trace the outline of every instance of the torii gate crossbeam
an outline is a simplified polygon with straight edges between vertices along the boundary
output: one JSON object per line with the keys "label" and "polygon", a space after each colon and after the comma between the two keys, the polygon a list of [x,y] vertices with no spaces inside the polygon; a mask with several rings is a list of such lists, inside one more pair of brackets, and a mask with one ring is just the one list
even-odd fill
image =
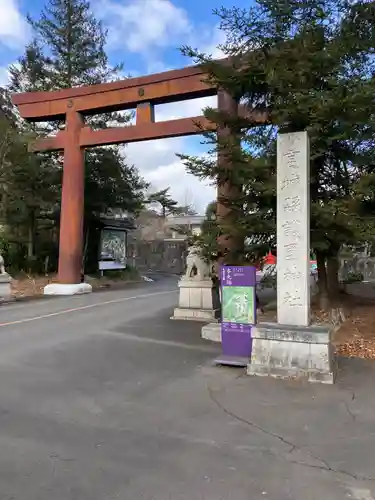
{"label": "torii gate crossbeam", "polygon": [[[217,90],[205,81],[205,75],[199,65],[142,77],[84,87],[78,87],[59,91],[16,94],[12,96],[13,103],[18,107],[21,117],[32,122],[47,121],[61,119],[65,119],[65,130],[58,132],[56,136],[39,139],[32,147],[32,151],[63,151],[64,157],[60,227],[58,279],[61,286],[58,293],[77,293],[84,290],[80,284],[83,244],[84,182],[84,149],[89,147],[199,134],[204,130],[215,130],[215,125],[211,123],[203,116],[156,122],[154,118],[154,105],[170,103],[218,94],[218,109],[233,115],[238,115],[238,103],[225,92]],[[85,116],[107,112],[132,109],[136,108],[136,121],[135,125],[97,130],[93,130],[84,123]],[[228,183],[218,184],[218,200],[217,217],[222,218],[228,217],[228,210],[219,200],[239,195]],[[252,116],[254,124],[266,122],[265,113],[257,113]],[[230,235],[221,240],[221,244],[227,247],[231,245]],[[227,163],[224,153],[218,153],[218,162]],[[228,129],[217,130],[218,134],[228,134]]]}

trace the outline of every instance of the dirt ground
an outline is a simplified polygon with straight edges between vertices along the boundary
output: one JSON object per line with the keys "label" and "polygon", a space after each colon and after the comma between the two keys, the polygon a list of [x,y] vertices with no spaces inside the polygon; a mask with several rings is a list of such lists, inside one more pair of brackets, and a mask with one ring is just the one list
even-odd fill
{"label": "dirt ground", "polygon": [[375,299],[360,297],[349,295],[343,303],[343,307],[346,320],[338,330],[334,337],[334,344],[336,348],[336,353],[342,356],[349,357],[353,357],[369,359],[375,359]]}
{"label": "dirt ground", "polygon": [[[347,293],[342,295],[340,307],[344,315],[344,321],[334,334],[333,342],[336,353],[341,356],[353,358],[375,359],[375,283],[357,283],[347,286]],[[312,303],[312,323],[326,323],[330,322],[329,314],[325,311],[320,310],[317,305]],[[266,310],[261,317],[261,322],[271,322],[276,321],[276,310]]]}
{"label": "dirt ground", "polygon": [[[352,358],[375,359],[375,283],[358,282],[347,286],[346,293],[341,295],[339,306],[344,315],[343,322],[336,331],[333,337],[333,342],[336,354],[346,357]],[[313,305],[312,310],[313,317],[317,323],[327,323],[329,316],[325,311],[320,311],[317,305]]]}
{"label": "dirt ground", "polygon": [[[46,277],[42,276],[37,277],[27,276],[12,280],[12,293],[15,298],[30,297],[42,295],[44,288],[47,284],[57,282],[57,278],[54,274]],[[112,280],[104,277],[99,279],[93,278],[88,279],[88,282],[92,285],[93,289],[104,288],[109,288],[115,284],[119,284],[119,280]]]}
{"label": "dirt ground", "polygon": [[28,277],[24,277],[12,280],[12,293],[14,297],[18,298],[36,296],[43,294],[43,289],[47,284],[52,283],[57,281],[55,276],[49,277]]}

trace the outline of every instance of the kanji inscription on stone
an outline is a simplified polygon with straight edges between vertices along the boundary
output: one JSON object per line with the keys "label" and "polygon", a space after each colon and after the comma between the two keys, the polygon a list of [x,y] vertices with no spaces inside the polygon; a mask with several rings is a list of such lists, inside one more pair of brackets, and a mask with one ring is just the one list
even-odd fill
{"label": "kanji inscription on stone", "polygon": [[277,270],[278,322],[284,324],[307,326],[309,322],[310,298],[310,191],[309,182],[310,178],[309,167],[309,140],[306,132],[295,132],[297,133],[279,134],[277,148]]}

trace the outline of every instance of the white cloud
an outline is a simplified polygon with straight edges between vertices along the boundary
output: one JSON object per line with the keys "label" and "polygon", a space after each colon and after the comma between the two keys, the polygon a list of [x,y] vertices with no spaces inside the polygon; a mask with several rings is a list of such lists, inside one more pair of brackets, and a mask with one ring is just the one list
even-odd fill
{"label": "white cloud", "polygon": [[223,57],[223,52],[217,46],[224,42],[224,34],[215,26],[203,24],[193,24],[189,18],[188,13],[185,9],[174,4],[172,0],[106,0],[96,4],[96,15],[103,20],[108,29],[108,45],[110,49],[125,48],[131,52],[140,54],[143,59],[147,61],[147,73],[164,71],[168,69],[160,57],[160,52],[167,48],[174,48],[177,54],[181,45],[189,45],[217,58]]}
{"label": "white cloud", "polygon": [[[185,10],[175,5],[172,0],[121,0],[105,0],[107,2],[98,4],[97,13],[109,28],[110,48],[124,47],[132,52],[139,53],[146,65],[148,74],[173,69],[170,64],[165,64],[162,55],[165,48],[175,47],[185,44],[190,45],[216,58],[223,57],[223,52],[216,47],[225,40],[223,34],[216,26],[192,25]],[[151,182],[155,190],[171,186],[171,195],[183,205],[186,200],[186,191],[190,191],[192,200],[199,212],[203,213],[207,204],[216,196],[215,188],[187,173],[183,165],[176,157],[176,153],[195,154],[205,153],[199,145],[199,139],[176,138],[130,144],[124,150],[129,162],[135,164],[146,179]],[[204,106],[216,107],[217,97],[175,103],[155,107],[155,121],[160,121],[201,115]],[[185,63],[192,64],[192,60]]]}
{"label": "white cloud", "polygon": [[28,38],[29,32],[29,28],[24,17],[20,12],[17,0],[0,0],[0,43],[8,48],[15,49],[25,44]]}
{"label": "white cloud", "polygon": [[207,204],[215,198],[215,189],[209,182],[203,182],[186,171],[184,166],[175,153],[190,154],[202,154],[194,146],[198,146],[200,138],[196,138],[193,143],[185,138],[174,138],[155,141],[150,141],[131,144],[126,146],[124,152],[129,163],[133,164],[137,167],[144,178],[149,182],[151,182],[153,190],[163,189],[169,187],[171,188],[171,196],[181,204],[185,204],[187,192],[189,194],[189,200],[195,207],[198,212],[203,214]]}
{"label": "white cloud", "polygon": [[113,0],[98,3],[98,14],[110,28],[108,42],[110,46],[124,46],[130,51],[135,53],[163,48],[167,46],[173,45],[175,41],[179,40],[188,34],[191,30],[191,26],[186,11],[182,8],[176,6],[169,0],[138,0],[131,2],[125,2],[119,3]]}
{"label": "white cloud", "polygon": [[218,26],[213,28],[213,29],[209,31],[208,37],[206,37],[206,40],[202,40],[201,45],[200,43],[199,49],[205,54],[210,56],[214,59],[218,59],[226,57],[226,56],[222,50],[219,46],[225,42],[225,35],[223,31],[219,30]]}
{"label": "white cloud", "polygon": [[203,114],[203,109],[207,107],[217,107],[217,96],[212,96],[214,97],[201,98],[157,106],[156,105],[155,112],[155,120],[158,121],[170,120],[179,118],[192,117],[199,116]]}
{"label": "white cloud", "polygon": [[8,67],[0,67],[0,87],[4,87],[8,85],[9,81],[9,74]]}
{"label": "white cloud", "polygon": [[216,189],[209,182],[205,183],[194,176],[186,172],[185,167],[178,161],[160,167],[150,172],[145,176],[147,180],[151,182],[156,189],[162,189],[169,186],[171,187],[171,196],[184,206],[188,197],[188,203],[192,204],[199,214],[204,214],[207,204],[216,198]]}
{"label": "white cloud", "polygon": [[9,70],[10,66],[13,66],[18,69],[21,67],[18,61],[16,61],[6,66],[0,66],[0,87],[6,87],[9,83],[10,85],[10,79],[11,75]]}
{"label": "white cloud", "polygon": [[163,62],[158,60],[155,60],[155,57],[147,62],[147,68],[144,74],[144,75],[153,74],[164,72],[172,70],[177,68],[170,66],[172,65],[167,65]]}
{"label": "white cloud", "polygon": [[[187,173],[183,165],[176,156],[176,153],[189,154],[204,154],[203,147],[198,145],[201,139],[197,137],[194,141],[183,138],[176,138],[128,144],[124,150],[129,162],[137,166],[144,177],[157,189],[171,187],[171,195],[180,203],[184,205],[187,191],[191,193],[191,201],[195,206],[198,212],[203,213],[208,203],[214,199],[216,195],[215,187],[201,181],[192,175]],[[198,116],[202,114],[202,109],[208,106],[215,107],[217,102],[217,97],[204,98],[158,106],[155,111],[155,117],[156,121],[168,120],[186,117]]]}

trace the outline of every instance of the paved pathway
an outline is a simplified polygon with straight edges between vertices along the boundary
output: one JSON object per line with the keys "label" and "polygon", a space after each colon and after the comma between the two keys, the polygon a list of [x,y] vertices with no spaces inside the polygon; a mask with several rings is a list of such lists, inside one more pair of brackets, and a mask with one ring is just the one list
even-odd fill
{"label": "paved pathway", "polygon": [[109,291],[88,296],[46,300],[2,306],[0,313],[0,500],[341,500],[345,499],[368,500],[375,498],[375,431],[374,364],[343,364],[339,384],[334,387],[306,386],[295,383],[245,377],[241,371],[213,367],[211,363],[218,347],[200,340],[200,324],[168,320],[177,298],[174,279],[132,286],[128,291]]}

